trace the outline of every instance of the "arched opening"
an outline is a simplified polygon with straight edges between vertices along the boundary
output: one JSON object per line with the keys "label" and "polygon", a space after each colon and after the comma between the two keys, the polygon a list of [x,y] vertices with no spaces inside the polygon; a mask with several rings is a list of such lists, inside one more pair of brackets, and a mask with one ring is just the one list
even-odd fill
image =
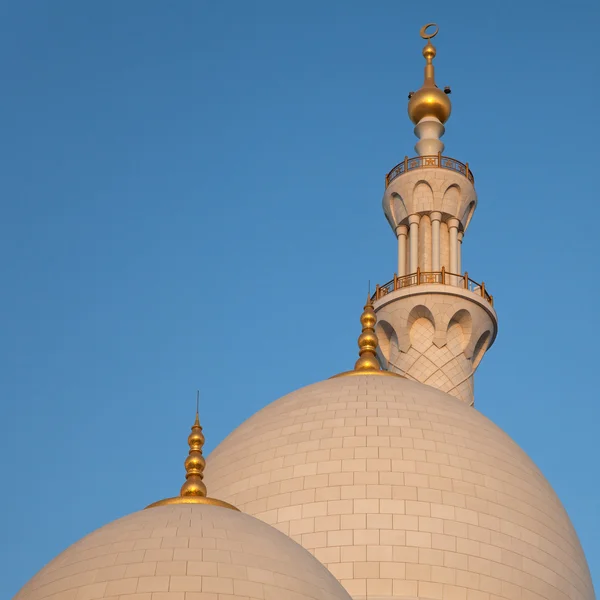
{"label": "arched opening", "polygon": [[472,201],[468,206],[463,214],[461,221],[463,223],[463,227],[466,232],[467,228],[473,215],[475,208],[475,201]]}
{"label": "arched opening", "polygon": [[446,213],[450,215],[456,215],[460,206],[461,194],[460,188],[456,185],[451,185],[445,190],[442,201],[442,212]]}
{"label": "arched opening", "polygon": [[472,333],[472,317],[466,309],[462,309],[454,314],[448,325],[447,332],[447,343],[449,350],[455,354],[462,353],[470,341]]}
{"label": "arched opening", "polygon": [[413,190],[412,206],[414,207],[417,204],[421,203],[427,207],[433,207],[433,203],[434,199],[433,191],[429,183],[423,180],[418,181]]}
{"label": "arched opening", "polygon": [[391,196],[392,196],[390,204],[391,219],[393,222],[392,228],[396,227],[399,224],[408,217],[408,212],[406,208],[404,200],[402,198],[398,193],[394,192]]}
{"label": "arched opening", "polygon": [[485,331],[481,336],[477,342],[471,359],[473,364],[473,370],[475,370],[483,357],[489,346],[491,335],[490,331]]}
{"label": "arched opening", "polygon": [[420,305],[413,308],[409,314],[407,322],[407,326],[410,344],[418,352],[423,353],[433,344],[433,340],[435,333],[435,320],[430,310],[426,306]]}
{"label": "arched opening", "polygon": [[378,354],[383,368],[387,368],[393,349],[398,347],[398,339],[394,329],[385,319],[377,322],[375,330],[378,340]]}

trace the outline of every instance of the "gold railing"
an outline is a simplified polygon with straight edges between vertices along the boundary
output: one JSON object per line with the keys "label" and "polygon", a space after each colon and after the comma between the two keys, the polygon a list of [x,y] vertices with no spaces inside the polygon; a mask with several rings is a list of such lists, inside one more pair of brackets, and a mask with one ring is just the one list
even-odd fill
{"label": "gold railing", "polygon": [[385,184],[386,189],[392,181],[401,175],[407,172],[418,169],[427,168],[441,168],[451,170],[461,174],[467,178],[471,183],[474,183],[474,177],[472,172],[469,167],[468,163],[464,164],[452,158],[444,156],[440,153],[433,155],[420,156],[412,158],[405,157],[404,161],[395,166],[385,177]]}
{"label": "gold railing", "polygon": [[379,300],[389,293],[398,290],[417,285],[430,284],[436,284],[449,285],[468,290],[479,295],[486,300],[493,306],[493,296],[488,293],[485,288],[485,283],[478,283],[468,277],[468,272],[462,275],[447,272],[443,266],[441,271],[430,271],[432,272],[421,271],[419,267],[416,273],[400,276],[395,275],[391,281],[381,286],[377,285],[375,293],[372,297],[373,301]]}

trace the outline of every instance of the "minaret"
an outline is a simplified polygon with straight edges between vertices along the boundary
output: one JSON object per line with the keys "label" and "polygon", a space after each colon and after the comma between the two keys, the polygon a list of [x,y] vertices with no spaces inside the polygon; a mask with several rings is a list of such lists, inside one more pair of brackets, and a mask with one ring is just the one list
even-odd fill
{"label": "minaret", "polygon": [[377,286],[373,299],[378,321],[376,328],[379,343],[378,354],[385,369],[445,391],[473,405],[473,375],[484,354],[494,341],[497,331],[497,319],[492,297],[482,283],[474,282],[462,268],[462,241],[477,204],[473,173],[468,164],[443,155],[444,145],[441,139],[445,131],[444,124],[451,114],[450,87],[440,91],[436,84],[433,61],[437,52],[430,40],[439,32],[436,24],[427,24],[421,30],[421,37],[427,41],[422,53],[426,61],[423,86],[416,92],[409,93],[408,114],[415,127],[414,131],[419,140],[414,148],[418,155],[413,158],[406,157],[386,175],[383,210],[398,240],[398,269],[392,280],[385,285]]}

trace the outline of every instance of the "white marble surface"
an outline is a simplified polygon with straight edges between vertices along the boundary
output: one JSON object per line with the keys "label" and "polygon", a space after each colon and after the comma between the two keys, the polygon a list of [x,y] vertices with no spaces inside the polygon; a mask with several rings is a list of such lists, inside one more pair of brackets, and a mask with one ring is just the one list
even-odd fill
{"label": "white marble surface", "polygon": [[445,600],[593,600],[594,594],[586,560],[576,534],[561,503],[537,467],[507,435],[472,407],[434,388],[400,378],[380,376],[353,376],[326,380],[291,393],[258,412],[226,438],[207,459],[206,480],[210,494],[230,502],[288,534],[316,556],[341,582],[355,599],[412,597]]}
{"label": "white marble surface", "polygon": [[350,600],[349,596],[330,573],[317,560],[293,541],[257,519],[231,509],[202,505],[173,505],[140,511],[113,522],[92,533],[65,550],[27,583],[13,600],[251,600]]}

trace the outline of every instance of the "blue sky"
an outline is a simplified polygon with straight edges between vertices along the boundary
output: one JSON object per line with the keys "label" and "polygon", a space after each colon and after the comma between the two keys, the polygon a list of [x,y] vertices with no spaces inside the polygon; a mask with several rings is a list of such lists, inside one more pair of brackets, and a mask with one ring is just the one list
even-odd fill
{"label": "blue sky", "polygon": [[598,48],[592,32],[600,12],[595,2],[316,2],[107,1],[96,3],[57,0],[53,2],[3,3],[0,7],[0,103],[1,219],[0,448],[3,464],[0,598],[11,597],[37,570],[68,545],[99,526],[176,492],[182,483],[187,431],[193,420],[196,388],[201,389],[201,415],[209,450],[253,412],[282,395],[351,367],[355,359],[360,314],[368,281],[385,283],[395,272],[396,242],[380,208],[385,173],[413,149],[415,140],[406,112],[407,93],[422,82],[421,24],[438,21],[437,83],[452,86],[453,113],[444,139],[447,154],[472,165],[480,201],[463,245],[463,267],[494,294],[501,325],[498,338],[476,373],[476,407],[507,431],[539,465],[564,503],[581,538],[596,585],[600,580],[600,520],[598,362],[600,272],[598,268]]}

